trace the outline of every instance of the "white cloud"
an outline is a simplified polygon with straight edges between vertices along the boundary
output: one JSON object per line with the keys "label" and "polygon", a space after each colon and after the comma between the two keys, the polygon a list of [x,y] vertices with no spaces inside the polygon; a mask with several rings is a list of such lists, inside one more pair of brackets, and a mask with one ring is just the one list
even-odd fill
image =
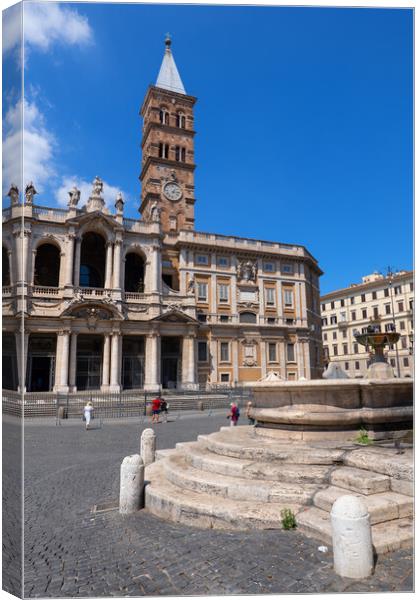
{"label": "white cloud", "polygon": [[[7,194],[10,184],[14,183],[21,187],[22,183],[21,179],[23,176],[23,185],[32,180],[38,192],[42,191],[50,178],[54,177],[55,171],[53,164],[53,156],[55,144],[54,135],[46,128],[44,116],[34,102],[19,101],[10,107],[5,116],[4,125],[3,154],[3,195]],[[23,151],[23,171],[22,175],[22,149]]]}
{"label": "white cloud", "polygon": [[[79,203],[79,207],[83,206],[87,201],[92,191],[93,183],[76,176],[67,176],[62,179],[60,187],[56,190],[55,195],[56,200],[59,205],[64,207],[67,206],[69,198],[68,191],[75,186],[81,191],[81,197]],[[103,197],[108,208],[113,209],[117,195],[121,190],[120,188],[103,181]],[[125,203],[129,200],[128,194],[122,192]]]}
{"label": "white cloud", "polygon": [[2,16],[2,21],[3,25],[2,30],[3,34],[2,41],[3,53],[7,52],[16,47],[20,47],[22,40],[21,29],[22,31],[22,4],[19,3],[4,10]]}
{"label": "white cloud", "polygon": [[[53,44],[76,45],[82,46],[91,43],[93,39],[93,33],[87,18],[79,13],[76,9],[52,3],[47,2],[43,3],[24,3],[23,24],[25,49],[36,48],[44,52],[50,49]],[[15,6],[4,13],[4,23],[3,52],[8,52],[21,43],[21,12]]]}

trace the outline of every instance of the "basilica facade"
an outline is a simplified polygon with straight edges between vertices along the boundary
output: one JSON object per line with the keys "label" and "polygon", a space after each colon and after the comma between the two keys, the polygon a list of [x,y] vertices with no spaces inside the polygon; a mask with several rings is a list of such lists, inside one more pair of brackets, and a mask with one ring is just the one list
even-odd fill
{"label": "basilica facade", "polygon": [[194,220],[195,189],[194,184],[194,107],[196,98],[186,94],[167,38],[164,57],[156,84],[148,89],[140,112],[143,119],[140,220],[124,218],[124,198],[119,194],[112,212],[104,204],[102,179],[95,177],[87,204],[80,206],[80,190],[70,189],[67,209],[50,208],[37,201],[34,183],[27,184],[22,203],[16,185],[10,186],[10,206],[3,211],[3,388],[31,391],[73,392],[89,389],[103,390],[185,388],[238,385],[263,379],[272,371],[285,380],[318,378],[322,371],[322,352],[319,277],[322,273],[315,258],[302,246],[195,231]]}

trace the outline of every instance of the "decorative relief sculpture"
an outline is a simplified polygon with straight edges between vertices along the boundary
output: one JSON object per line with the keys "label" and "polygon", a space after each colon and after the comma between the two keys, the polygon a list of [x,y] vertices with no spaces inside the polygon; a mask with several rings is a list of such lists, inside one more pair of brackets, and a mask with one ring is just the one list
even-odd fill
{"label": "decorative relief sculpture", "polygon": [[252,367],[257,365],[257,341],[254,339],[245,338],[242,342],[243,348],[243,365],[245,366]]}
{"label": "decorative relief sculpture", "polygon": [[256,261],[246,260],[247,261],[242,261],[238,263],[237,270],[237,274],[238,280],[242,281],[251,282],[256,282],[257,276],[257,266]]}

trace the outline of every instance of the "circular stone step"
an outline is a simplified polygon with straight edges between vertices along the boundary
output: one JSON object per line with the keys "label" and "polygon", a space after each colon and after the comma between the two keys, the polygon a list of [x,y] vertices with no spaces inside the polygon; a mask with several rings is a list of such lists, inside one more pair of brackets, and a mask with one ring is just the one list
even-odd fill
{"label": "circular stone step", "polygon": [[207,494],[211,494],[240,501],[249,501],[285,504],[289,503],[302,505],[310,503],[314,494],[326,485],[289,483],[270,481],[261,481],[227,476],[200,470],[189,465],[182,454],[174,454],[167,458],[163,463],[166,478],[173,484],[181,488]]}

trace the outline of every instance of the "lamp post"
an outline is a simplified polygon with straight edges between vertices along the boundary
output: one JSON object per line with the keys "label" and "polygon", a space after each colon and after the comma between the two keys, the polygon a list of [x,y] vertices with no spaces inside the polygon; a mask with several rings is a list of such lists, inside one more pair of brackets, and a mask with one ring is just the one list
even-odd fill
{"label": "lamp post", "polygon": [[[393,319],[394,331],[396,331],[396,325],[394,307],[393,297],[392,290],[393,290],[392,285],[392,281],[390,278],[388,285],[390,291],[391,303],[392,315]],[[401,378],[400,367],[398,348],[398,340],[395,345],[396,354],[397,370],[398,378]]]}

